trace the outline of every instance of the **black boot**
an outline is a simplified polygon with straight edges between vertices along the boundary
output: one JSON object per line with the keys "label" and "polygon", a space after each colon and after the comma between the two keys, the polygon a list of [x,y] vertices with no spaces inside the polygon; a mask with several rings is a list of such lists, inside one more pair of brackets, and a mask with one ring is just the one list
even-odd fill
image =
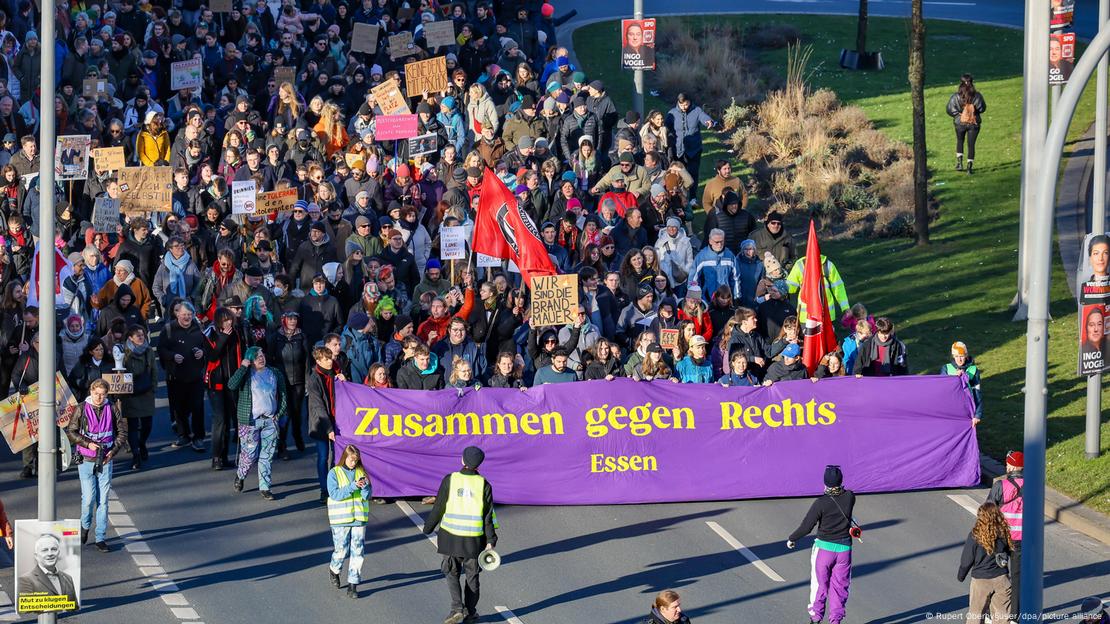
{"label": "black boot", "polygon": [[348,598],[357,599],[358,597],[357,588],[357,584],[348,584],[347,590],[346,594]]}
{"label": "black boot", "polygon": [[968,175],[972,174],[973,170],[973,160],[968,158],[966,170]]}
{"label": "black boot", "polygon": [[332,572],[329,568],[329,575],[330,581],[334,588],[339,589],[341,585],[340,577],[338,573]]}
{"label": "black boot", "polygon": [[959,171],[963,171],[963,154],[956,154],[956,161],[955,170]]}

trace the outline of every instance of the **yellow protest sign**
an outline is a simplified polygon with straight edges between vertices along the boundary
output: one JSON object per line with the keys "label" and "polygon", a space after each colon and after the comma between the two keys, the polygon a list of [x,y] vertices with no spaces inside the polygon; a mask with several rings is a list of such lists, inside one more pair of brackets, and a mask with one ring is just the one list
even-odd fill
{"label": "yellow protest sign", "polygon": [[409,114],[410,110],[405,98],[400,91],[398,83],[395,79],[390,79],[370,89],[378,106],[384,115]]}
{"label": "yellow protest sign", "polygon": [[577,321],[578,295],[578,274],[566,274],[568,275],[533,276],[531,282],[532,293],[531,298],[531,320],[529,324],[533,327],[572,324]]}
{"label": "yellow protest sign", "polygon": [[121,211],[125,213],[146,212],[168,212],[172,210],[172,167],[126,167],[119,170],[119,182],[121,205]]}
{"label": "yellow protest sign", "polygon": [[291,211],[298,198],[298,190],[294,188],[285,189],[262,193],[257,196],[256,207],[254,214],[256,216],[264,216],[284,211]]}
{"label": "yellow protest sign", "polygon": [[446,60],[443,56],[405,64],[406,93],[416,96],[426,93],[434,93],[445,91],[448,86]]}

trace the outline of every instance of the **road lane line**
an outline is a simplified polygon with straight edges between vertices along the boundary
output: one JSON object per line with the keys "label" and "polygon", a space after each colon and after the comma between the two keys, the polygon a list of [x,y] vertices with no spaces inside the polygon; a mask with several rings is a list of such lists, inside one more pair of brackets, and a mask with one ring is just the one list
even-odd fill
{"label": "road lane line", "polygon": [[763,562],[749,549],[740,542],[726,530],[717,523],[713,521],[706,521],[707,525],[734,549],[747,559],[751,563],[771,580],[777,582],[785,582],[785,579]]}
{"label": "road lane line", "polygon": [[519,618],[515,616],[511,610],[504,606],[495,606],[495,608],[502,616],[505,620],[511,624],[524,624]]}
{"label": "road lane line", "polygon": [[961,495],[948,495],[948,498],[969,512],[973,516],[977,516],[979,505],[974,499],[967,495]]}
{"label": "road lane line", "polygon": [[[424,522],[420,515],[412,509],[412,507],[405,501],[399,499],[396,503],[399,508],[404,512],[422,534]],[[430,534],[424,536],[434,545],[438,545],[436,537],[436,531]]]}

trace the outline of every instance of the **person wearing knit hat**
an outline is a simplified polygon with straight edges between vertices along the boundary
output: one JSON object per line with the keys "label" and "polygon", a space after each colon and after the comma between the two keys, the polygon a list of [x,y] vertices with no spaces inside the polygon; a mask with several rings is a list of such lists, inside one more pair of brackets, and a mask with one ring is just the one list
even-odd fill
{"label": "person wearing knit hat", "polygon": [[541,16],[545,19],[550,19],[553,17],[555,9],[550,3],[545,2],[540,9]]}
{"label": "person wearing knit hat", "polygon": [[[484,452],[475,445],[463,449],[461,469],[443,477],[435,499],[435,503],[424,524],[423,533],[430,534],[438,529],[437,551],[443,556],[442,569],[446,577],[451,600],[450,612],[443,624],[460,624],[465,621],[477,621],[477,606],[480,596],[478,558],[484,550],[496,548],[498,523],[493,507],[492,485],[477,471],[486,458]],[[460,584],[460,578],[464,573],[466,577],[465,593]]]}
{"label": "person wearing knit hat", "polygon": [[341,336],[342,348],[348,359],[348,370],[352,381],[360,382],[368,376],[371,365],[378,359],[378,355],[381,351],[381,346],[375,336],[376,327],[371,322],[370,317],[364,310],[358,310],[350,315]]}
{"label": "person wearing knit hat", "polygon": [[[1024,457],[1022,451],[1010,451],[1005,458],[1005,473],[994,479],[986,500],[997,505],[1010,529],[1010,535],[1013,546],[1010,556],[1009,579],[1012,588],[1020,588],[1023,498],[1023,479]],[[1010,613],[1019,613],[1019,592],[1012,591],[1010,601]]]}
{"label": "person wearing knit hat", "polygon": [[807,608],[811,621],[820,623],[826,615],[826,599],[829,623],[839,624],[845,620],[846,608],[851,580],[852,556],[852,537],[862,540],[862,529],[854,519],[855,493],[843,487],[843,475],[839,466],[829,464],[823,472],[824,493],[813,502],[798,528],[788,538],[786,543],[787,549],[793,549],[798,541],[817,528],[817,535],[811,553],[811,601]]}
{"label": "person wearing knit hat", "polygon": [[239,448],[239,458],[233,487],[238,492],[242,492],[245,479],[256,461],[258,466],[259,493],[263,498],[270,501],[274,500],[271,490],[271,468],[278,438],[278,423],[285,419],[287,411],[287,399],[285,377],[277,368],[267,366],[265,351],[259,346],[252,346],[246,350],[239,367],[227,382],[227,388],[238,394],[236,417],[238,424]]}
{"label": "person wearing knit hat", "polygon": [[[1082,618],[1082,624],[1110,624],[1110,615],[1107,614],[1103,600],[1097,597],[1087,597],[1082,600],[1078,616]],[[1011,608],[1011,613],[1015,612],[1015,609]]]}
{"label": "person wearing knit hat", "polygon": [[971,395],[975,409],[972,425],[976,425],[981,421],[982,414],[981,374],[969,352],[966,344],[960,341],[955,341],[951,347],[951,361],[941,367],[940,374],[951,376],[962,376]]}

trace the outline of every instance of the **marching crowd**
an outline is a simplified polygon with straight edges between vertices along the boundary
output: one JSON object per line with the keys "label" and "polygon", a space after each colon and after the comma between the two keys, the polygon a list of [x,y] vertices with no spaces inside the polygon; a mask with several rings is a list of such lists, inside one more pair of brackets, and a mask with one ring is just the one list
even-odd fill
{"label": "marching crowd", "polygon": [[[85,540],[96,509],[96,545],[103,550],[113,458],[125,453],[136,471],[146,462],[158,380],[166,379],[176,447],[210,455],[213,470],[230,468],[231,435],[238,435],[237,491],[256,462],[260,493],[270,500],[270,463],[315,445],[321,495],[358,496],[366,484],[357,458],[344,451],[340,478],[333,469],[335,381],[401,389],[508,388],[622,377],[748,387],[802,378],[909,375],[908,353],[891,320],[850,301],[834,261],[822,258],[829,317],[838,320],[842,342],[811,374],[801,362],[806,309],[796,302],[805,268],[784,214],[749,211],[747,189],[726,159],[716,162],[699,198],[702,134],[715,125],[690,94],[680,94],[670,110],[619,111],[602,83],[577,68],[557,39],[556,26],[571,17],[538,0],[464,1],[323,0],[235,2],[220,14],[195,0],[56,1],[57,40],[39,42],[37,4],[0,1],[0,279],[0,390],[25,392],[37,380],[39,310],[28,292],[36,243],[53,243],[64,259],[56,305],[58,366],[80,406],[66,433],[79,452]],[[172,200],[162,213],[124,213],[114,231],[98,231],[92,219],[95,200],[124,194],[115,171],[102,171],[93,158],[86,179],[55,187],[56,217],[52,242],[36,235],[40,196],[37,93],[42,45],[54,45],[58,91],[54,112],[59,135],[90,135],[93,147],[123,147],[127,166],[172,167]],[[539,327],[530,325],[529,293],[512,263],[479,268],[472,252],[463,260],[440,260],[440,231],[457,225],[472,233],[483,177],[493,175],[508,188],[532,222],[558,272],[578,275],[579,304],[572,324]],[[371,88],[392,79],[404,90],[404,63],[444,55],[449,79],[442,93],[404,93],[421,135],[434,135],[434,150],[416,154],[408,141],[374,138],[383,111]],[[252,179],[260,192],[295,188],[298,198],[291,211],[262,216],[231,214],[230,184]],[[958,341],[942,374],[965,375],[979,409],[979,374],[967,347]],[[203,87],[171,90],[169,63],[200,58]],[[102,377],[119,362],[133,378],[132,392],[110,401]],[[351,51],[353,26],[370,23],[380,28],[374,52]],[[430,47],[424,27],[437,21],[454,23],[454,45]],[[412,33],[412,48],[392,50],[389,35]],[[22,477],[35,476],[34,446],[24,451]],[[658,609],[678,609],[677,595],[658,598]],[[88,79],[103,81],[104,89],[91,95],[82,89]]]}

